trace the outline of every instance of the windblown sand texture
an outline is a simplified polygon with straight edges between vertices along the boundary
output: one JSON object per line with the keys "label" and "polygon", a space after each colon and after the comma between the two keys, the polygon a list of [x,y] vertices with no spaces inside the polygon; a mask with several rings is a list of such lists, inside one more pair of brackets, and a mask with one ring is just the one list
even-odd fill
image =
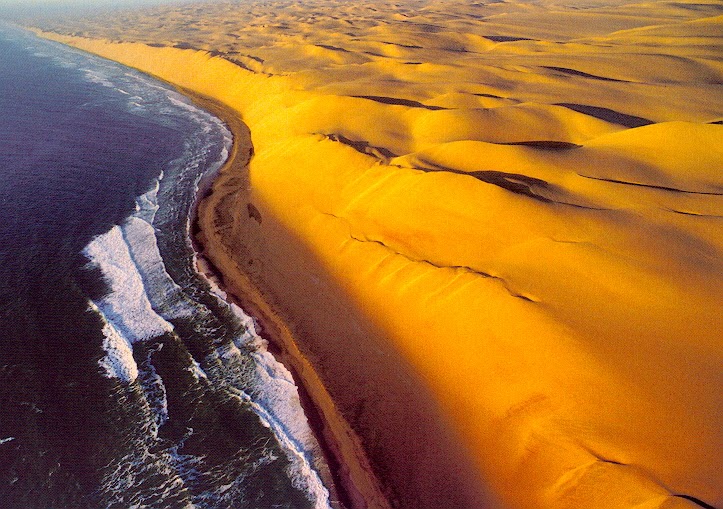
{"label": "windblown sand texture", "polygon": [[719,1],[454,1],[363,2],[325,1],[191,4],[46,26],[52,30],[80,36],[59,39],[153,74],[231,106],[249,127],[255,155],[246,169],[225,170],[203,207],[200,222],[208,254],[232,288],[255,287],[284,322],[363,448],[386,500],[394,507],[467,508],[482,507],[586,509],[702,507],[723,505],[723,449],[721,388],[723,384],[723,125],[723,6]]}

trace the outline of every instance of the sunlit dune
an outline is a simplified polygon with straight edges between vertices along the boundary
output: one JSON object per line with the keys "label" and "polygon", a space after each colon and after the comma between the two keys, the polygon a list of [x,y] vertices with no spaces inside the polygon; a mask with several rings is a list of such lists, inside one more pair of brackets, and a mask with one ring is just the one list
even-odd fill
{"label": "sunlit dune", "polygon": [[[262,317],[269,333],[277,336],[329,425],[326,438],[337,443],[349,477],[370,507],[638,509],[721,506],[723,346],[723,86],[723,10],[716,0],[667,1],[351,2],[324,0],[309,2],[234,2],[185,5],[44,25],[48,36],[137,68],[221,103],[247,124],[254,153],[249,164],[226,167],[201,207],[200,223],[205,253],[224,275],[226,285]],[[238,157],[250,152],[244,132],[236,125]]]}

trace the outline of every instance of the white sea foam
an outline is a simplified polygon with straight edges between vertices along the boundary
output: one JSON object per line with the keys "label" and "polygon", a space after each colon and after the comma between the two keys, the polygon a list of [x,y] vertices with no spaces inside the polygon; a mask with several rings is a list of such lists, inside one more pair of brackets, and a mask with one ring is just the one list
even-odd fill
{"label": "white sea foam", "polygon": [[228,293],[220,287],[220,282],[217,276],[212,272],[211,267],[208,262],[204,257],[200,257],[196,251],[193,252],[193,263],[201,277],[208,285],[212,294],[222,303],[227,305],[233,308],[234,306],[239,310],[237,314],[234,309],[234,313],[239,319],[239,324],[244,324],[242,317],[247,317],[240,308],[233,303],[228,301]]}
{"label": "white sea foam", "polygon": [[180,108],[192,113],[195,117],[199,117],[201,115],[208,116],[204,114],[205,112],[192,104],[190,104],[186,98],[180,94],[171,92],[169,92],[168,97],[171,103]]}
{"label": "white sea foam", "polygon": [[59,67],[66,69],[77,69],[77,65],[73,62],[67,61],[66,59],[58,57],[59,56],[56,56],[52,57],[53,64]]}
{"label": "white sea foam", "polygon": [[159,207],[157,203],[157,195],[160,185],[160,181],[164,175],[162,171],[160,175],[156,180],[153,187],[148,191],[142,195],[136,198],[136,212],[134,215],[142,219],[151,224]]}
{"label": "white sea foam", "polygon": [[91,82],[109,88],[115,88],[115,84],[111,82],[108,78],[99,72],[94,70],[87,69],[83,69],[86,79]]}
{"label": "white sea foam", "polygon": [[[329,492],[323,484],[317,472],[312,468],[308,452],[291,436],[286,433],[284,418],[291,416],[281,414],[281,418],[275,413],[240,389],[231,388],[232,392],[240,399],[248,403],[260,419],[262,423],[273,431],[283,448],[290,463],[286,471],[294,487],[305,492],[313,503],[315,509],[330,509]],[[287,402],[283,405],[289,408],[293,408]],[[305,424],[306,419],[302,411],[302,419]]]}
{"label": "white sea foam", "polygon": [[[208,134],[214,130],[220,130],[223,134],[225,151],[218,163],[219,167],[226,161],[233,138],[232,133],[218,117],[212,115],[204,110],[200,109],[189,101],[186,97],[174,91],[168,91],[167,96],[171,103],[180,108],[184,109],[190,113],[203,124],[203,131]],[[203,178],[207,177],[209,172],[205,172]]]}
{"label": "white sea foam", "polygon": [[[191,468],[186,466],[196,464],[201,460],[194,457],[178,455],[176,448],[151,452],[141,444],[136,444],[137,446],[131,453],[119,458],[111,464],[107,465],[103,472],[103,491],[113,496],[111,506],[120,506],[125,503],[125,507],[141,509],[157,504],[157,500],[166,500],[177,499],[179,494],[186,491],[185,481],[178,471]],[[146,486],[150,489],[144,493],[128,497],[129,489],[137,486]],[[179,509],[200,509],[204,507],[186,501],[183,505],[178,505]],[[163,482],[150,486],[148,480],[152,476],[155,480]]]}
{"label": "white sea foam", "polygon": [[[269,412],[269,424],[278,436],[282,437],[284,444],[292,454],[297,456],[298,460],[294,461],[299,483],[302,478],[307,479],[304,483],[311,482],[308,488],[317,493],[317,500],[328,500],[328,494],[317,474],[311,467],[312,461],[322,453],[301,405],[298,390],[291,374],[286,367],[275,359],[265,346],[266,342],[253,333],[256,344],[264,345],[251,354],[255,362],[255,375],[259,385],[255,401]],[[319,487],[323,488],[325,499],[321,495]]]}
{"label": "white sea foam", "polygon": [[[190,299],[168,273],[159,251],[155,229],[152,225],[158,211],[159,182],[153,188],[136,199],[136,212],[122,224],[94,239],[83,252],[102,271],[111,292],[90,305],[103,318],[104,347],[107,355],[99,362],[107,376],[130,382],[140,377],[143,383],[147,377],[145,371],[141,374],[133,358],[133,343],[174,330],[169,320],[203,315],[208,312]],[[312,465],[320,455],[319,447],[300,404],[298,390],[289,371],[266,350],[267,342],[258,335],[255,320],[234,304],[225,302],[227,295],[214,281],[208,281],[221,306],[228,305],[237,321],[233,326],[239,329],[234,345],[226,346],[218,353],[233,379],[245,371],[244,365],[248,365],[239,348],[253,351],[254,373],[248,395],[237,386],[238,396],[249,402],[255,413],[276,435],[290,462],[287,473],[294,486],[306,492],[317,509],[329,507],[329,494]],[[139,75],[127,74],[121,92],[127,96],[129,108],[143,108],[148,105],[134,94],[137,86],[150,87],[159,91],[176,107],[184,108],[201,126],[205,134],[211,133],[215,127],[223,133],[224,141],[222,152],[214,164],[208,165],[209,146],[193,146],[177,164],[183,164],[187,172],[206,167],[206,171],[195,179],[194,186],[198,194],[210,185],[228,156],[232,141],[231,134],[221,121],[191,104],[182,96]],[[118,87],[110,82],[102,72],[87,72],[87,78],[105,86]],[[209,379],[213,372],[206,373],[196,361],[188,369],[199,379]],[[153,409],[162,422],[166,420],[167,409],[163,400],[160,408]],[[165,114],[162,105],[153,103],[153,112],[157,106],[161,116]]]}
{"label": "white sea foam", "polygon": [[203,370],[198,362],[194,359],[190,368],[189,369],[194,375],[198,379],[208,379],[208,377],[204,370]]}
{"label": "white sea foam", "polygon": [[155,428],[151,432],[157,436],[158,430],[168,419],[168,404],[166,386],[150,360],[154,351],[161,347],[160,345],[147,352],[147,358],[139,372],[139,380],[144,390],[147,402],[152,411],[155,422]]}
{"label": "white sea foam", "polygon": [[140,112],[144,112],[146,111],[146,107],[142,104],[138,102],[134,101],[129,101],[130,111],[136,113]]}
{"label": "white sea foam", "polygon": [[142,281],[144,288],[153,289],[146,295],[154,311],[165,320],[192,317],[195,313],[195,307],[188,299],[181,289],[173,280],[167,272],[159,250],[153,226],[139,217],[132,216],[124,222],[121,228],[125,242],[133,264]]}
{"label": "white sea foam", "polygon": [[140,275],[133,261],[129,248],[124,239],[122,228],[115,225],[110,231],[93,239],[86,247],[83,252],[91,262],[100,268],[110,288],[110,292],[95,303],[112,326],[132,343],[138,341],[151,338],[173,330],[173,326],[153,311]]}
{"label": "white sea foam", "polygon": [[314,502],[316,509],[329,508],[329,493],[311,463],[321,455],[320,448],[301,405],[297,387],[290,372],[267,351],[267,341],[258,335],[255,320],[233,303],[228,303],[230,308],[244,329],[235,340],[236,345],[223,347],[220,357],[227,365],[233,364],[234,358],[243,355],[239,348],[253,345],[255,349],[251,356],[255,362],[254,379],[255,383],[250,395],[239,388],[235,388],[235,392],[239,397],[248,402],[264,424],[272,430],[284,449],[290,462],[287,472],[294,486],[306,492]]}
{"label": "white sea foam", "polygon": [[138,376],[138,367],[133,357],[131,342],[120,334],[106,318],[102,311],[92,302],[89,302],[89,309],[97,314],[103,320],[103,327],[102,331],[104,336],[103,347],[107,354],[98,362],[108,377],[120,379],[128,383],[133,382]]}
{"label": "white sea foam", "polygon": [[329,494],[318,475],[311,465],[314,458],[320,454],[319,446],[312,432],[302,408],[297,389],[290,372],[267,351],[264,349],[254,352],[252,356],[256,362],[256,376],[262,387],[257,400],[260,407],[268,410],[268,416],[263,416],[280,439],[292,461],[288,473],[294,485],[312,494],[317,508],[329,507]]}

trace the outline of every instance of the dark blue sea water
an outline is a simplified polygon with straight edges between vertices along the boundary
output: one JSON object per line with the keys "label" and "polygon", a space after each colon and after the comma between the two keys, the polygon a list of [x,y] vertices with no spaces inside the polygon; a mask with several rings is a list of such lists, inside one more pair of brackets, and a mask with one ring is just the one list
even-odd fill
{"label": "dark blue sea water", "polygon": [[228,153],[231,137],[220,121],[193,106],[172,89],[128,68],[43,40],[14,28],[0,26],[0,501],[6,508],[193,507],[288,508],[330,506],[329,496],[317,473],[326,468],[299,404],[297,391],[288,372],[270,357],[250,318],[222,300],[223,294],[197,273],[189,233],[191,211],[202,175],[212,176]]}

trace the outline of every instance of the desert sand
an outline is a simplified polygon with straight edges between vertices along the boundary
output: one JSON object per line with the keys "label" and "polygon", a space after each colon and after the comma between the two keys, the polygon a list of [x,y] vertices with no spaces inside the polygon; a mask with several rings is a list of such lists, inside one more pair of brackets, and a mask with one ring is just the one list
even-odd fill
{"label": "desert sand", "polygon": [[312,401],[349,482],[349,498],[358,507],[647,509],[722,506],[723,266],[723,9],[713,0],[666,2],[510,0],[501,2],[421,1],[404,2],[320,0],[300,3],[276,1],[201,3],[42,23],[45,35],[139,69],[221,103],[249,128],[235,127],[240,162],[226,167],[199,209],[200,241],[230,290],[260,318]]}

